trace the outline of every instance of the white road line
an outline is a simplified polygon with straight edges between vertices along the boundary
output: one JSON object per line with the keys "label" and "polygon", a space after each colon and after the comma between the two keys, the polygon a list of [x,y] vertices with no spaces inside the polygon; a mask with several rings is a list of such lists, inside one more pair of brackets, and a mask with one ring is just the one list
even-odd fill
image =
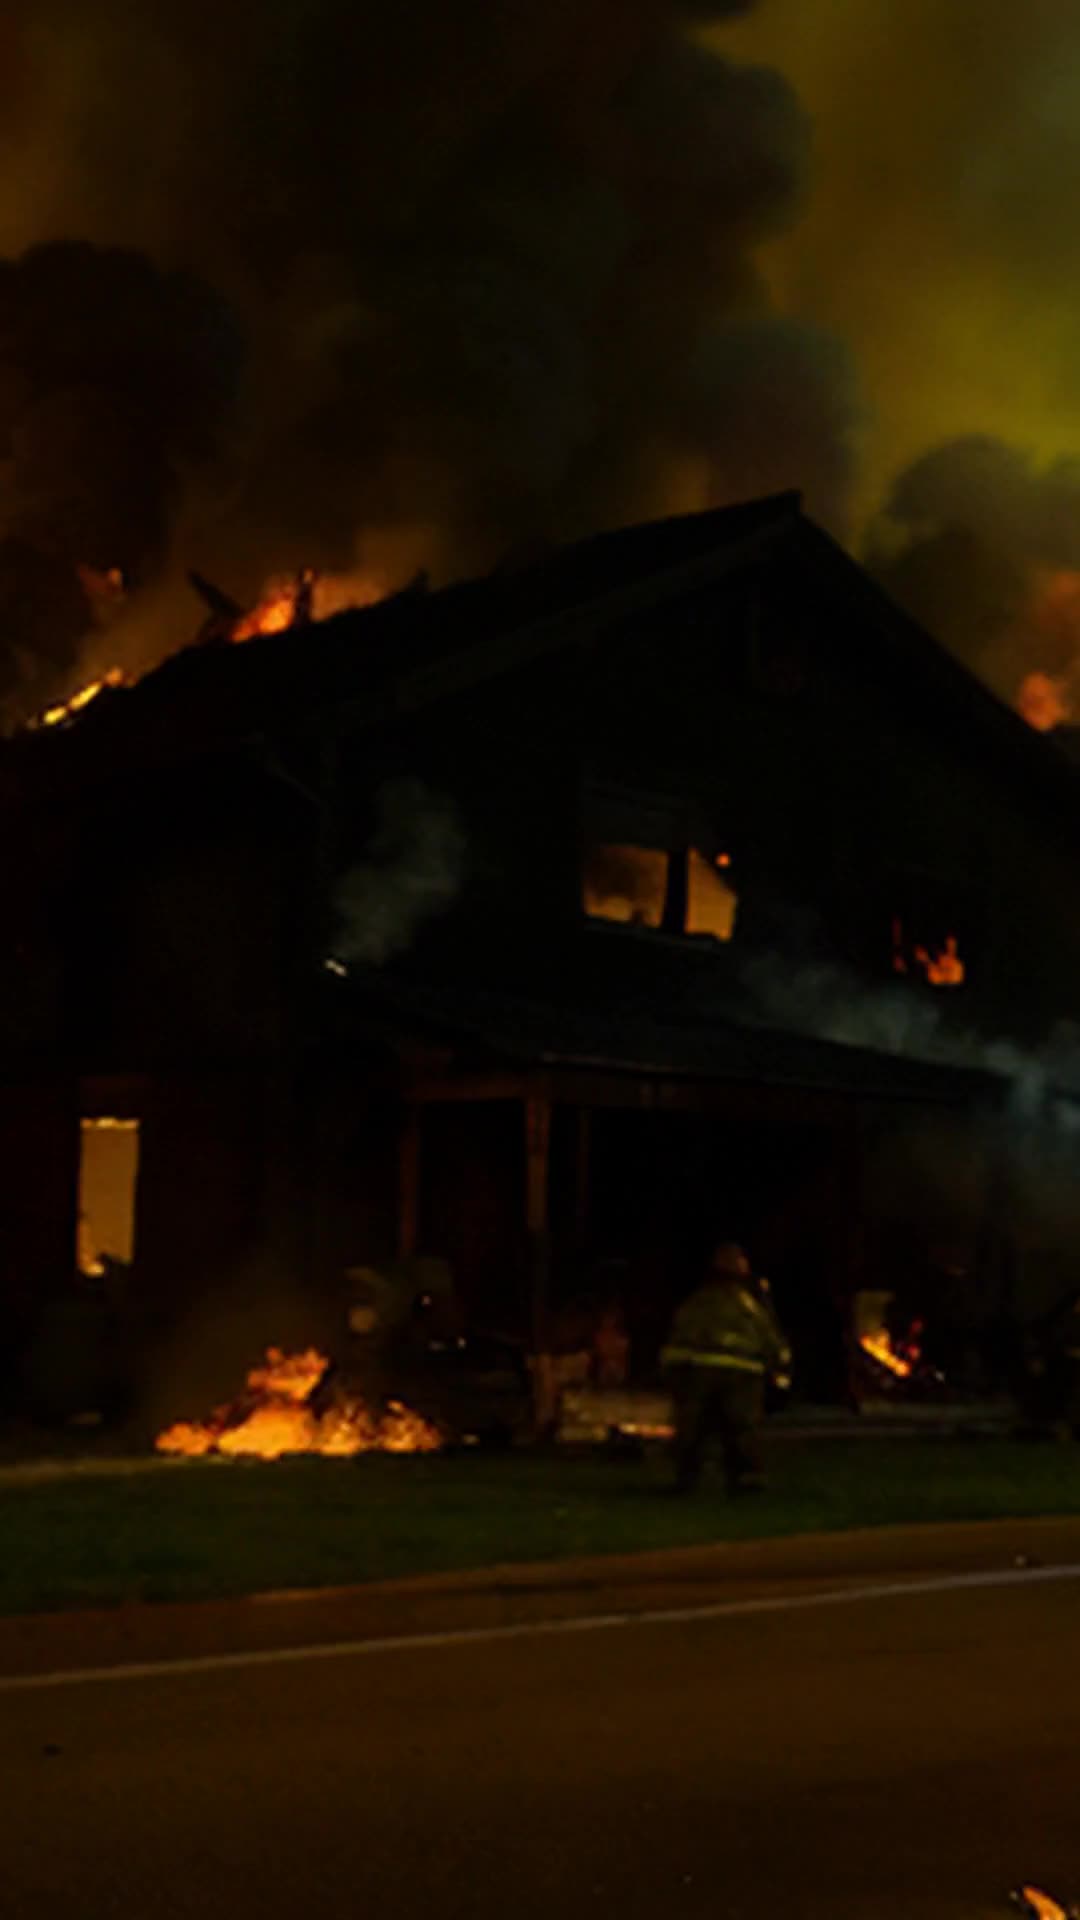
{"label": "white road line", "polygon": [[137,1680],[351,1658],[411,1650],[460,1647],[530,1638],[799,1612],[870,1601],[933,1595],[959,1591],[1024,1586],[1080,1579],[1080,1563],[1040,1568],[999,1570],[943,1576],[794,1595],[752,1598],[701,1605],[540,1620],[506,1625],[257,1650],[0,1677],[0,1694],[61,1688],[74,1685]]}

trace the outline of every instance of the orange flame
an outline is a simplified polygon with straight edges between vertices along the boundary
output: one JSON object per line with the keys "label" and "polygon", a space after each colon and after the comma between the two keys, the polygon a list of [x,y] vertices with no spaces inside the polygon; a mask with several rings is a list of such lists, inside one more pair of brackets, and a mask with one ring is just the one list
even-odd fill
{"label": "orange flame", "polygon": [[1020,644],[1023,657],[1039,659],[1043,666],[1025,675],[1015,695],[1015,708],[1029,725],[1040,731],[1047,731],[1073,720],[1080,677],[1080,569],[1039,570],[1031,582],[1026,604],[1020,613],[1014,637]]}
{"label": "orange flame", "polygon": [[159,1452],[193,1457],[211,1454],[275,1459],[288,1454],[308,1453],[344,1457],[370,1451],[397,1453],[437,1451],[443,1442],[434,1426],[393,1400],[380,1415],[369,1410],[357,1396],[343,1392],[326,1410],[318,1411],[308,1402],[328,1369],[328,1360],[314,1348],[291,1354],[269,1347],[264,1363],[248,1372],[244,1397],[216,1410],[206,1422],[178,1422],[158,1435],[154,1445]]}
{"label": "orange flame", "polygon": [[78,690],[65,702],[50,707],[29,724],[34,727],[50,727],[58,725],[82,711],[107,688],[117,687],[126,684],[126,677],[122,669],[115,667],[109,669],[104,675]]}
{"label": "orange flame", "polygon": [[914,957],[917,964],[923,968],[927,980],[934,985],[945,986],[962,984],[966,974],[965,966],[958,953],[958,943],[955,935],[947,935],[943,950],[935,955],[922,946],[915,949]]}
{"label": "orange flame", "polygon": [[[916,946],[911,953],[911,963],[921,969],[927,981],[934,986],[954,986],[962,984],[966,977],[966,966],[959,954],[958,937],[949,933],[941,950],[936,953],[924,946]],[[893,971],[904,976],[909,972],[909,962],[905,944],[903,924],[900,918],[894,916],[892,923]]]}
{"label": "orange flame", "polygon": [[297,621],[304,592],[310,592],[315,576],[299,576],[270,582],[254,607],[235,624],[231,637],[234,642],[241,642],[256,636],[285,631]]}
{"label": "orange flame", "polygon": [[308,567],[291,576],[277,576],[267,582],[256,605],[238,620],[230,635],[234,642],[242,642],[254,637],[284,631],[293,626],[326,619],[338,612],[374,605],[387,596],[386,584],[364,573],[321,574]]}
{"label": "orange flame", "polygon": [[1033,671],[1024,678],[1016,695],[1016,707],[1022,718],[1035,730],[1047,732],[1070,721],[1073,715],[1073,707],[1066,678],[1041,671]]}

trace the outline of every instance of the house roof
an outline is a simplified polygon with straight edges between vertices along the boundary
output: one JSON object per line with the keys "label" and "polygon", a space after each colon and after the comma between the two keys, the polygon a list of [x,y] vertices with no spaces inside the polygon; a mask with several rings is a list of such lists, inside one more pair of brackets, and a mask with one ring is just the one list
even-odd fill
{"label": "house roof", "polygon": [[874,630],[879,669],[926,703],[927,725],[950,730],[962,751],[990,757],[998,775],[1046,802],[1062,831],[1080,835],[1080,764],[1008,709],[884,593],[850,556],[802,514],[799,494],[790,492],[742,505],[601,533],[529,562],[431,592],[406,590],[372,607],[235,645],[194,645],[167,659],[132,687],[106,690],[69,725],[20,737],[9,746],[56,771],[66,760],[75,779],[96,769],[196,758],[219,745],[348,714],[348,727],[376,726],[591,635],[620,643],[619,619],[759,563],[803,588],[816,583],[826,604],[842,603]]}
{"label": "house roof", "polygon": [[18,751],[70,753],[74,759],[191,757],[220,741],[232,740],[348,708],[350,726],[378,723],[436,700],[445,690],[488,678],[569,642],[592,612],[605,617],[638,606],[650,586],[661,599],[677,581],[707,578],[750,558],[775,531],[799,515],[799,495],[787,493],[743,505],[601,533],[536,559],[432,591],[408,588],[373,606],[232,645],[221,641],[192,645],[168,657],[133,685],[108,688],[64,726],[23,734],[10,744]]}
{"label": "house roof", "polygon": [[914,696],[922,698],[928,725],[949,731],[966,753],[978,752],[993,762],[999,775],[1019,783],[1026,793],[1040,793],[1054,808],[1056,824],[1074,837],[1080,836],[1080,761],[1065,739],[1037,731],[992,692],[921,625],[908,615],[862,567],[820,528],[800,514],[793,537],[809,581],[817,580],[872,625],[878,650],[875,665],[892,675]]}

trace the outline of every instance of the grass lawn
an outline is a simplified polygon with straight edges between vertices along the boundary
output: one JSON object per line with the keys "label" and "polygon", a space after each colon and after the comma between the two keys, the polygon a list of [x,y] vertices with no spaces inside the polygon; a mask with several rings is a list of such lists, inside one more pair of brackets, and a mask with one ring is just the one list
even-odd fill
{"label": "grass lawn", "polygon": [[424,1456],[258,1463],[195,1461],[109,1474],[91,1469],[41,1480],[0,1477],[0,1613],[140,1600],[197,1599],[271,1588],[345,1583],[475,1566],[899,1522],[1080,1513],[1080,1450],[1073,1446],[906,1438],[773,1442],[772,1490],[754,1501],[730,1506],[717,1480],[686,1501],[659,1498],[667,1473],[661,1459],[630,1462],[599,1458]]}

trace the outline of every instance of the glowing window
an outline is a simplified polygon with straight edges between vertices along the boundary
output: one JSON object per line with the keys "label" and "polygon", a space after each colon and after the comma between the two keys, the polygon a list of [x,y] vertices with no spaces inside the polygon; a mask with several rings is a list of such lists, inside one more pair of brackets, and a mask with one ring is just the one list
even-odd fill
{"label": "glowing window", "polygon": [[590,850],[585,870],[583,890],[585,913],[594,918],[657,929],[662,925],[668,880],[669,856],[664,850],[626,845],[597,845]]}
{"label": "glowing window", "polygon": [[139,1121],[106,1117],[92,1117],[81,1120],[77,1264],[84,1274],[101,1275],[106,1261],[131,1265],[134,1252],[135,1206],[139,1156]]}
{"label": "glowing window", "polygon": [[722,854],[712,863],[696,850],[691,850],[689,856],[686,931],[691,934],[706,934],[722,941],[730,941],[734,932],[738,897],[730,881],[730,858]]}

